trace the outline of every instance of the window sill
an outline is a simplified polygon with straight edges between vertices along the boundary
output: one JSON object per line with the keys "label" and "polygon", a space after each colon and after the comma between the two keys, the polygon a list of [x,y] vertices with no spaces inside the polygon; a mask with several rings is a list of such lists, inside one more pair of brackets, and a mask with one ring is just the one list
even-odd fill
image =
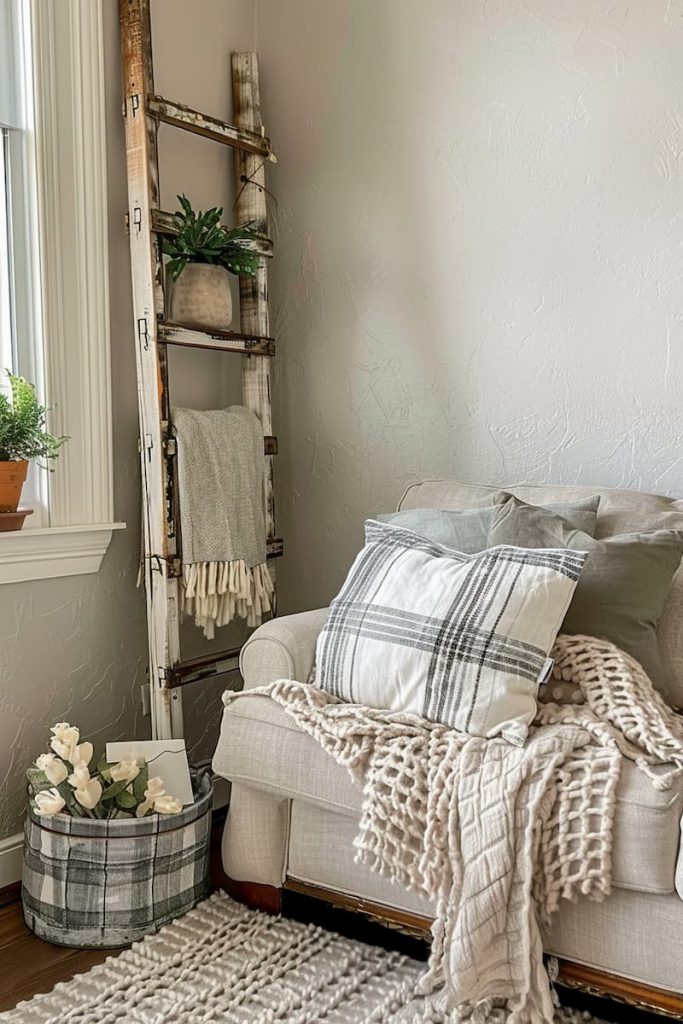
{"label": "window sill", "polygon": [[93,525],[29,529],[13,532],[0,533],[0,584],[94,573],[98,571],[114,531],[125,528],[125,522]]}

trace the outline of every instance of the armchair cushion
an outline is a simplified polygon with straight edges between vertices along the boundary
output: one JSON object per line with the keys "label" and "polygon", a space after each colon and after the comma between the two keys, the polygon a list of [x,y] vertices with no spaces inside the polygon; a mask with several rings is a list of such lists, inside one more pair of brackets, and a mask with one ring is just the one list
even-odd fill
{"label": "armchair cushion", "polygon": [[586,555],[579,551],[555,550],[536,551],[505,545],[470,556],[439,545],[401,528],[371,520],[365,523],[366,541],[332,606],[329,619],[318,640],[316,655],[316,685],[347,702],[417,714],[473,735],[488,737],[500,735],[514,744],[523,744],[536,710],[536,693],[547,667],[547,658],[571,599]]}
{"label": "armchair cushion", "polygon": [[270,620],[255,630],[242,648],[240,656],[240,670],[244,680],[244,689],[252,689],[282,678],[307,681],[313,666],[317,638],[328,618],[329,608],[323,608]]}
{"label": "armchair cushion", "polygon": [[[599,494],[600,498],[595,536],[599,539],[625,533],[683,529],[683,500],[633,490],[572,485],[510,485],[504,489],[522,500],[536,505],[546,506],[550,503],[569,502]],[[683,708],[683,582],[683,566],[676,573],[657,626],[664,675],[659,690],[672,706]],[[477,508],[494,501],[494,496],[503,488],[468,484],[451,480],[429,480],[409,486],[399,504],[399,509],[429,508],[452,509]]]}
{"label": "armchair cushion", "polygon": [[589,553],[562,628],[565,633],[595,635],[609,640],[634,657],[643,667],[657,688],[662,689],[664,676],[656,630],[657,624],[683,553],[683,532],[679,530],[662,530],[644,533],[630,533],[596,540],[575,528],[567,519],[510,496],[509,500],[497,508],[489,536],[489,545],[512,544],[535,549],[564,547]]}
{"label": "armchair cushion", "polygon": [[[497,505],[509,496],[504,492],[493,496],[493,504],[477,509],[450,510],[435,508],[417,508],[376,516],[377,520],[401,527],[442,545],[467,554],[477,553],[489,546],[488,535],[496,513]],[[547,509],[569,521],[576,528],[594,537],[600,496],[593,496],[573,503],[557,503],[548,505]]]}
{"label": "armchair cushion", "polygon": [[[349,773],[326,754],[313,738],[303,733],[285,711],[266,697],[255,695],[237,700],[225,709],[220,737],[213,764],[216,773],[233,781],[281,797],[312,804],[351,819],[351,831],[356,835],[362,800],[362,787],[353,781]],[[613,860],[614,884],[619,887],[651,893],[669,894],[674,892],[680,835],[679,826],[683,809],[683,779],[678,779],[669,790],[657,791],[649,780],[631,761],[624,761],[618,789],[614,831]],[[679,871],[679,878],[683,878],[683,866]]]}

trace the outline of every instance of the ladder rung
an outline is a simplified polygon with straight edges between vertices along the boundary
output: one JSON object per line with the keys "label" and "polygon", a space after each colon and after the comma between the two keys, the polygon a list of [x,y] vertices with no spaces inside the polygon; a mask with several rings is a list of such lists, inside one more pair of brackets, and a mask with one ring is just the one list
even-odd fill
{"label": "ladder rung", "polygon": [[160,321],[158,325],[159,340],[165,343],[179,346],[253,355],[275,356],[275,340],[268,337],[249,335],[237,332],[214,330],[210,332],[181,325],[168,321]]}
{"label": "ladder rung", "polygon": [[[177,236],[178,230],[175,223],[174,214],[155,208],[152,212],[152,230],[159,234],[170,236]],[[268,258],[273,256],[273,244],[271,239],[254,239],[252,240],[241,240],[240,245],[249,250],[257,253]]]}
{"label": "ladder rung", "polygon": [[175,688],[199,681],[215,677],[238,669],[240,648],[238,647],[178,663],[167,671],[167,688]]}
{"label": "ladder rung", "polygon": [[[278,455],[278,440],[276,436],[272,435],[264,435],[264,455]],[[166,455],[171,457],[175,456],[177,452],[176,441],[174,437],[167,440],[165,449]],[[168,425],[166,422],[164,425],[165,432],[168,433]]]}
{"label": "ladder rung", "polygon": [[269,538],[266,543],[267,557],[270,558],[281,557],[284,552],[284,542],[282,538]]}
{"label": "ladder rung", "polygon": [[[269,538],[266,542],[266,555],[267,559],[277,558],[283,556],[284,552],[284,542],[282,538]],[[169,569],[168,574],[170,578],[179,578],[183,576],[182,562],[180,558],[176,558],[168,562]],[[154,558],[159,556],[151,556]]]}
{"label": "ladder rung", "polygon": [[197,111],[187,106],[167,100],[160,96],[152,96],[147,98],[147,110],[159,120],[175,127],[197,134],[214,141],[246,151],[269,157],[271,153],[269,139],[254,132],[239,128]]}

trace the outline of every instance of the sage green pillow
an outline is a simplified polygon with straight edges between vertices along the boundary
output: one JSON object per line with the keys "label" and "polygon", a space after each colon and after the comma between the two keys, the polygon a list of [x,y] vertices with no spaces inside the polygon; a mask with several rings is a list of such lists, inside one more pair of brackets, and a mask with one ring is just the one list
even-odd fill
{"label": "sage green pillow", "polygon": [[[505,491],[494,497],[495,504],[482,508],[462,510],[449,510],[426,508],[416,508],[375,516],[377,520],[407,529],[431,541],[467,554],[475,554],[487,548],[489,534],[500,499],[506,500],[509,496]],[[600,495],[568,504],[553,504],[546,507],[570,522],[573,527],[594,537]]]}
{"label": "sage green pillow", "polygon": [[588,556],[560,631],[572,634],[586,634],[607,639],[637,659],[657,688],[663,685],[664,677],[656,631],[656,626],[683,554],[683,531],[669,530],[618,535],[597,540],[585,532],[576,530],[568,520],[547,510],[528,505],[513,496],[497,508],[489,535],[489,546],[507,545],[538,548],[564,548],[587,551]]}

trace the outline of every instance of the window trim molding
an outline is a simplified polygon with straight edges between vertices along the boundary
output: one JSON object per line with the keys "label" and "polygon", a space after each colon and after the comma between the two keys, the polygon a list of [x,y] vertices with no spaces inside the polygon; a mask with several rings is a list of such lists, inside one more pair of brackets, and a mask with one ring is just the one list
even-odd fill
{"label": "window trim molding", "polygon": [[48,481],[49,528],[26,529],[16,534],[0,534],[0,583],[98,571],[114,530],[126,525],[114,523],[112,433],[104,60],[102,0],[31,0],[33,71],[36,116],[35,153],[38,205],[44,391],[53,432],[70,436]]}
{"label": "window trim molding", "polygon": [[28,529],[3,534],[0,544],[0,583],[14,583],[73,575],[90,574],[98,571],[114,531],[126,527],[122,522],[116,524]]}

